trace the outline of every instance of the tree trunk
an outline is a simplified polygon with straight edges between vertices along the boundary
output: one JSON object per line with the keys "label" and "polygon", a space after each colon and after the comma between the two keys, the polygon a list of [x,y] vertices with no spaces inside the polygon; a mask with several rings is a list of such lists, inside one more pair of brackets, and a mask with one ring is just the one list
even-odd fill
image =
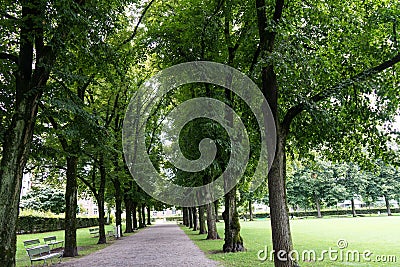
{"label": "tree trunk", "polygon": [[322,218],[320,203],[320,199],[314,194],[314,199],[316,206],[317,212],[317,216],[318,218]]}
{"label": "tree trunk", "polygon": [[138,229],[138,225],[137,212],[137,202],[133,202],[132,208],[133,222],[133,229],[136,230]]}
{"label": "tree trunk", "polygon": [[99,237],[98,244],[104,244],[106,243],[105,224],[105,205],[104,200],[105,190],[106,178],[107,176],[104,162],[104,158],[102,155],[100,158],[100,167],[99,165],[100,173],[100,184],[98,192],[98,197],[97,199],[98,205],[99,219],[98,217],[99,225]]}
{"label": "tree trunk", "polygon": [[147,208],[147,225],[151,225],[151,211],[150,206],[145,207]]}
{"label": "tree trunk", "polygon": [[145,205],[143,204],[141,208],[142,216],[142,223],[143,227],[146,227],[146,223],[145,212]]}
{"label": "tree trunk", "polygon": [[216,220],[215,206],[214,203],[210,203],[206,205],[207,221],[207,227],[208,231],[206,240],[207,239],[212,239],[210,240],[220,239],[220,238],[217,231]]}
{"label": "tree trunk", "polygon": [[392,216],[392,213],[391,212],[389,200],[386,194],[385,193],[384,198],[386,207],[388,216]]}
{"label": "tree trunk", "polygon": [[119,236],[122,237],[122,217],[121,219],[122,213],[122,196],[123,194],[121,189],[121,185],[119,179],[112,179],[113,185],[114,185],[115,193],[114,198],[115,196],[116,215],[116,227],[120,226],[119,229]]}
{"label": "tree trunk", "polygon": [[193,226],[193,220],[192,209],[190,208],[188,208],[188,216],[189,226],[187,227],[192,228]]}
{"label": "tree trunk", "polygon": [[213,203],[214,205],[214,209],[213,209],[215,213],[215,218],[216,222],[220,222],[219,217],[218,211],[219,207],[219,201],[218,199]]}
{"label": "tree trunk", "polygon": [[126,216],[126,222],[125,233],[131,233],[133,232],[132,223],[132,201],[127,194],[127,191],[124,195],[124,199]]}
{"label": "tree trunk", "polygon": [[225,223],[225,236],[223,248],[223,252],[238,252],[246,250],[243,245],[243,240],[240,234],[240,229],[239,216],[237,211],[236,202],[236,186],[225,195],[225,210],[222,215]]}
{"label": "tree trunk", "polygon": [[142,215],[142,211],[141,206],[143,205],[139,205],[138,208],[138,214],[139,228],[143,228],[144,227],[143,222]]}
{"label": "tree trunk", "polygon": [[[285,186],[286,170],[286,163],[285,150],[286,136],[278,131],[277,142],[277,148],[274,160],[268,175],[268,180],[269,198],[272,235],[273,247],[274,251],[285,251],[287,256],[292,249],[292,241],[290,229],[288,210],[286,199],[286,190]],[[275,267],[287,267],[296,266],[296,263],[291,261],[290,257],[285,257],[288,259],[281,261],[277,256],[277,252],[274,255],[274,261]]]}
{"label": "tree trunk", "polygon": [[200,206],[199,209],[199,234],[205,234],[207,233],[205,225],[205,224],[204,207],[206,206]]}
{"label": "tree trunk", "polygon": [[183,207],[182,209],[183,215],[183,224],[188,227],[189,225],[188,213],[188,209],[187,207]]}
{"label": "tree trunk", "polygon": [[248,206],[249,212],[249,220],[252,221],[254,220],[253,217],[252,201],[252,200],[250,197],[248,205],[250,206]]}
{"label": "tree trunk", "polygon": [[198,229],[198,223],[197,208],[195,207],[190,208],[192,209],[193,223],[193,231],[197,231]]}
{"label": "tree trunk", "polygon": [[357,217],[355,206],[354,198],[352,198],[351,201],[352,215],[353,217]]}
{"label": "tree trunk", "polygon": [[65,223],[65,240],[64,257],[74,257],[78,255],[76,237],[76,222],[77,200],[77,170],[78,158],[75,156],[68,156],[67,159],[67,169],[66,174],[67,178],[66,187],[65,200],[66,198]]}

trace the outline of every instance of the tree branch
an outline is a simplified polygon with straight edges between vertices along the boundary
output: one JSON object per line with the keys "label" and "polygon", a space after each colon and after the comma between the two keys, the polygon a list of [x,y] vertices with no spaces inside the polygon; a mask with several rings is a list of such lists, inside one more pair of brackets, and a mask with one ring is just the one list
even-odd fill
{"label": "tree branch", "polygon": [[2,52],[0,52],[0,59],[3,59],[11,61],[16,64],[18,64],[18,57],[14,55]]}
{"label": "tree branch", "polygon": [[156,0],[151,0],[143,10],[143,11],[135,27],[133,32],[130,37],[123,41],[121,46],[122,46],[126,44],[134,39],[137,33],[138,28],[146,13],[151,6],[155,1]]}
{"label": "tree branch", "polygon": [[[377,66],[363,71],[350,78],[344,80],[331,87],[316,94],[310,98],[307,102],[313,102],[315,103],[326,99],[331,96],[337,91],[343,88],[346,88],[352,85],[365,80],[370,77],[391,67],[400,62],[400,53],[389,60],[386,61]],[[289,109],[284,117],[282,125],[289,131],[290,124],[295,117],[303,111],[306,107],[306,102],[302,102]]]}

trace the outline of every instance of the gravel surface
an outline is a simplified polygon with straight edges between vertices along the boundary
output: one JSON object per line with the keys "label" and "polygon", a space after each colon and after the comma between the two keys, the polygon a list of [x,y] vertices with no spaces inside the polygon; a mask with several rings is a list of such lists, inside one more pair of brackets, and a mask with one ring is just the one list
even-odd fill
{"label": "gravel surface", "polygon": [[74,259],[55,265],[56,267],[79,266],[159,266],[187,266],[208,267],[223,266],[216,262],[206,258],[205,254],[201,251],[177,225],[173,223],[160,223],[142,230],[135,234],[128,237],[124,237],[113,244],[103,249],[86,256],[79,259]]}

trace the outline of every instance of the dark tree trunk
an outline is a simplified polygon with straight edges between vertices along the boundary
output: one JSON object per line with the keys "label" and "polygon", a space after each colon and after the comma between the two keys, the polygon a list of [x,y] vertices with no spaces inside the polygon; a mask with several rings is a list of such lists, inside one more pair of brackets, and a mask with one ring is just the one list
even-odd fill
{"label": "dark tree trunk", "polygon": [[143,205],[139,205],[138,208],[138,214],[139,228],[143,228],[144,227],[143,222],[142,215],[142,211],[141,206]]}
{"label": "dark tree trunk", "polygon": [[127,194],[127,191],[124,195],[124,199],[126,216],[126,222],[125,233],[129,233],[133,232],[132,223],[132,210],[133,208],[132,201]]}
{"label": "dark tree trunk", "polygon": [[100,158],[100,167],[99,165],[100,173],[100,184],[97,196],[98,207],[99,217],[98,219],[99,223],[99,237],[98,244],[105,244],[106,242],[105,227],[105,208],[104,203],[105,187],[107,174],[106,173],[106,169],[104,163],[104,159],[102,155]]}
{"label": "dark tree trunk", "polygon": [[206,205],[207,221],[207,228],[208,230],[206,239],[212,239],[210,240],[220,239],[220,238],[217,231],[216,220],[215,206],[214,203],[210,203]]}
{"label": "dark tree trunk", "polygon": [[385,193],[384,198],[386,207],[388,216],[392,216],[392,213],[391,212],[389,200],[386,194]]}
{"label": "dark tree trunk", "polygon": [[213,203],[214,207],[215,217],[216,222],[220,222],[219,217],[218,211],[219,207],[219,201],[218,199]]}
{"label": "dark tree trunk", "polygon": [[115,196],[116,215],[116,224],[117,230],[119,225],[119,231],[118,235],[121,237],[123,236],[122,233],[122,217],[121,219],[122,213],[122,195],[123,195],[120,182],[119,179],[112,179],[113,185],[114,185],[115,193],[114,198]]}
{"label": "dark tree trunk", "polygon": [[[285,147],[286,137],[283,133],[278,133],[277,148],[276,154],[268,176],[269,199],[270,207],[273,248],[276,252],[281,250],[289,253],[292,249],[292,241],[290,229],[288,209],[286,199],[286,188],[285,184],[286,172],[286,166]],[[289,256],[287,261],[281,261],[278,259],[276,254],[274,254],[274,263],[276,267],[285,267],[296,266],[295,262],[291,261]]]}
{"label": "dark tree trunk", "polygon": [[188,208],[188,216],[189,226],[187,227],[192,228],[193,226],[193,220],[192,209],[190,208]]}
{"label": "dark tree trunk", "polygon": [[352,198],[351,201],[352,215],[353,217],[357,217],[355,206],[354,198]]}
{"label": "dark tree trunk", "polygon": [[237,211],[236,202],[236,185],[232,190],[225,195],[225,210],[222,215],[225,223],[225,236],[223,248],[223,252],[238,252],[246,250],[243,245],[243,240],[240,234],[240,229],[239,216]]}
{"label": "dark tree trunk", "polygon": [[136,230],[138,229],[138,225],[137,210],[137,202],[133,202],[132,208],[133,222],[133,229]]}
{"label": "dark tree trunk", "polygon": [[314,199],[316,206],[317,212],[317,216],[318,218],[322,218],[321,209],[320,203],[320,199],[314,194]]}
{"label": "dark tree trunk", "polygon": [[182,209],[183,215],[183,224],[188,227],[189,225],[188,213],[188,209],[187,207],[183,207]]}
{"label": "dark tree trunk", "polygon": [[142,223],[143,227],[146,227],[146,223],[145,212],[146,214],[145,209],[145,205],[143,204],[141,208],[142,216]]}
{"label": "dark tree trunk", "polygon": [[200,206],[199,209],[199,234],[205,234],[207,233],[205,225],[204,207],[205,206]]}
{"label": "dark tree trunk", "polygon": [[192,207],[193,224],[193,231],[197,231],[198,229],[198,222],[197,209],[196,207]]}
{"label": "dark tree trunk", "polygon": [[252,204],[252,200],[250,197],[248,205],[250,206],[248,206],[249,212],[249,220],[252,221],[253,221],[253,213]]}
{"label": "dark tree trunk", "polygon": [[150,206],[148,206],[146,207],[147,211],[147,225],[151,225],[151,211]]}
{"label": "dark tree trunk", "polygon": [[76,223],[77,201],[77,170],[78,158],[75,156],[68,156],[67,159],[67,169],[66,174],[67,178],[66,187],[65,200],[66,198],[65,223],[65,238],[64,257],[74,257],[78,255],[76,237]]}

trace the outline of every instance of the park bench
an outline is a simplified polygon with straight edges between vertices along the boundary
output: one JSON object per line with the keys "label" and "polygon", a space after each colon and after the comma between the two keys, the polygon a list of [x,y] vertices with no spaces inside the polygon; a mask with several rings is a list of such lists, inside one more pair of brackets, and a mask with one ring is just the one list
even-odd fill
{"label": "park bench", "polygon": [[24,245],[25,248],[29,248],[34,247],[40,245],[40,240],[38,239],[34,239],[30,240],[27,240],[23,241]]}
{"label": "park bench", "polygon": [[[56,245],[56,247],[57,249],[62,248],[64,244],[64,240],[58,240],[57,242],[56,237],[57,236],[51,236],[47,237],[44,237],[44,243],[52,247],[50,248],[53,250]],[[62,246],[57,246],[57,245],[61,245]]]}
{"label": "park bench", "polygon": [[92,237],[97,237],[99,234],[99,228],[90,228],[89,231],[90,234],[94,236]]}
{"label": "park bench", "polygon": [[51,264],[53,258],[58,258],[60,263],[61,262],[62,254],[64,253],[60,252],[51,252],[49,245],[44,245],[27,248],[26,249],[26,250],[30,259],[32,267],[35,261],[44,261],[44,264],[48,265],[47,260],[50,260]]}

